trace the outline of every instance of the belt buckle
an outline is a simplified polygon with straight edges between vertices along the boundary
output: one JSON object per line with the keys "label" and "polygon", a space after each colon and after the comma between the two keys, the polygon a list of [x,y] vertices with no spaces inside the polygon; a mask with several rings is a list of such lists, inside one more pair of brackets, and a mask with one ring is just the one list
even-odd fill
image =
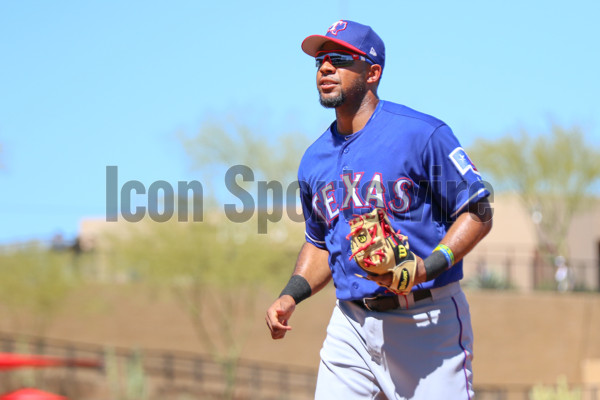
{"label": "belt buckle", "polygon": [[378,298],[376,297],[365,298],[367,297],[363,298],[362,297],[362,302],[365,308],[370,311],[374,311],[367,303],[368,300],[374,300]]}

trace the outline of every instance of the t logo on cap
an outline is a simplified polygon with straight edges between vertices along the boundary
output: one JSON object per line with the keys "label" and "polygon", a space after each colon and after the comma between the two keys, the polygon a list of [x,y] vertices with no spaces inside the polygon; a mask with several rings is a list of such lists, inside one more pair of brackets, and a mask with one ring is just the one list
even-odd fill
{"label": "t logo on cap", "polygon": [[339,31],[345,30],[347,26],[347,22],[343,21],[344,20],[340,20],[331,25],[331,27],[326,31],[336,36]]}

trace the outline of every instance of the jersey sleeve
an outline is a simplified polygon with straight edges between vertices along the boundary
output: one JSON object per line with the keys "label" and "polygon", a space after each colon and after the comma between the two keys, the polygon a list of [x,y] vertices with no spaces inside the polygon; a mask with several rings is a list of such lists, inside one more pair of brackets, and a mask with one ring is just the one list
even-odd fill
{"label": "jersey sleeve", "polygon": [[479,172],[462,147],[450,128],[446,125],[442,125],[434,131],[427,143],[423,153],[423,165],[426,170],[433,198],[437,201],[444,215],[451,220],[455,219],[469,204],[474,203],[490,195],[490,191]]}
{"label": "jersey sleeve", "polygon": [[300,197],[305,223],[305,237],[306,241],[322,249],[326,249],[325,235],[326,227],[323,219],[319,215],[319,210],[316,204],[312,204],[317,200],[313,195],[310,184],[299,176]]}

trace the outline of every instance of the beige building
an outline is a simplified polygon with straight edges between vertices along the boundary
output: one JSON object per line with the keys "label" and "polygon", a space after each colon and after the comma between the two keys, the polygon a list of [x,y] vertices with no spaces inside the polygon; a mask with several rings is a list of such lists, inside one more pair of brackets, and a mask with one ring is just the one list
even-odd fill
{"label": "beige building", "polygon": [[474,282],[477,277],[487,276],[489,280],[495,280],[499,282],[510,282],[514,287],[522,290],[558,288],[559,280],[566,275],[569,290],[598,290],[600,286],[600,199],[595,200],[592,206],[574,217],[568,235],[568,245],[570,256],[565,261],[566,270],[559,272],[559,267],[536,262],[536,230],[532,217],[528,214],[517,195],[496,195],[492,204],[494,211],[494,225],[492,231],[465,259],[465,282]]}

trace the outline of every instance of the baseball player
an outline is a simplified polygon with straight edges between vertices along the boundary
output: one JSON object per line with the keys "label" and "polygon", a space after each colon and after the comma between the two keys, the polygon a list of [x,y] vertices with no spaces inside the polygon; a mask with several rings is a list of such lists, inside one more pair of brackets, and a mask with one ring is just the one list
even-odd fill
{"label": "baseball player", "polygon": [[315,399],[472,399],[472,376],[473,338],[468,305],[459,282],[463,275],[461,259],[491,230],[492,221],[486,185],[449,127],[442,121],[404,106],[379,99],[377,93],[385,63],[384,43],[371,27],[342,19],[333,24],[324,35],[309,36],[302,43],[302,51],[315,58],[317,70],[316,82],[321,105],[335,109],[336,120],[305,152],[298,171],[306,230],[306,241],[302,247],[292,276],[280,296],[267,310],[266,321],[273,339],[282,339],[291,328],[288,323],[297,304],[317,292],[333,278],[337,299],[323,344],[315,395]]}

